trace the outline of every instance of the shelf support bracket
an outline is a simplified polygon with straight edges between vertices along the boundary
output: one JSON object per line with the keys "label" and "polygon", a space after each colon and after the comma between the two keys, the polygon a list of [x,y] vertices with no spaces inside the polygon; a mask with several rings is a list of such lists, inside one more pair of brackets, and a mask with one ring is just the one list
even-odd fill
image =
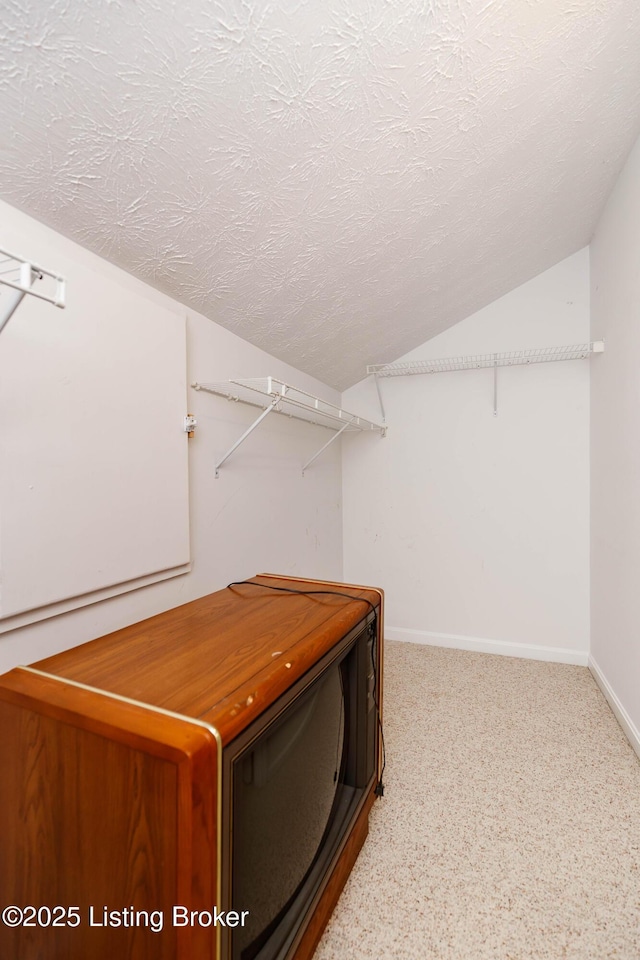
{"label": "shelf support bracket", "polygon": [[6,294],[6,303],[4,311],[0,315],[0,332],[1,332],[19,305],[32,284],[34,278],[31,264],[24,262],[20,263],[20,280],[19,285],[6,285],[11,287],[10,291]]}
{"label": "shelf support bracket", "polygon": [[497,415],[497,408],[498,386],[498,361],[497,354],[494,354],[494,363],[493,367],[494,373],[494,385],[493,408],[493,414],[495,418]]}
{"label": "shelf support bracket", "polygon": [[[26,294],[28,294],[51,303],[63,309],[65,305],[65,292],[66,286],[64,278],[0,247],[0,285],[9,287],[0,303],[0,333],[2,331]],[[33,285],[35,280],[41,280],[48,276],[50,281],[55,281],[55,293],[49,294],[36,291]],[[8,279],[13,275],[15,279]]]}
{"label": "shelf support bracket", "polygon": [[344,431],[350,426],[353,421],[348,421],[335,433],[329,439],[317,452],[314,456],[305,463],[302,468],[302,476],[304,476],[306,470]]}
{"label": "shelf support bracket", "polygon": [[251,425],[215,465],[215,478],[219,478],[219,469],[234,452],[265,418],[271,412],[276,409],[280,401],[281,397],[275,397],[270,404]]}
{"label": "shelf support bracket", "polygon": [[383,424],[386,424],[386,417],[381,391],[379,380],[377,373],[374,376],[374,380],[377,392],[382,416]]}

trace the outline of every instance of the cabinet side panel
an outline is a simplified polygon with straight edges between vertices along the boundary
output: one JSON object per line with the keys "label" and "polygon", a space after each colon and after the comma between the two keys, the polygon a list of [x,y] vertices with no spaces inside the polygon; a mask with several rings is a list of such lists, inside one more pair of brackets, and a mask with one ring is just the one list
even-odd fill
{"label": "cabinet side panel", "polygon": [[0,679],[0,903],[20,907],[76,907],[79,920],[42,927],[0,927],[0,957],[15,960],[114,960],[212,960],[215,955],[216,930],[173,923],[173,905],[210,911],[217,898],[217,747],[215,732],[176,716],[164,714],[32,671],[18,669]]}
{"label": "cabinet side panel", "polygon": [[[171,927],[160,935],[151,929],[152,913],[172,901],[176,870],[177,769],[173,763],[30,711],[0,703],[0,724],[4,733],[0,754],[0,809],[4,827],[0,835],[0,902],[21,907],[79,907],[79,926],[0,928],[1,955],[21,960],[65,958],[82,960],[123,955],[134,958],[174,958],[176,953],[175,932]],[[147,911],[149,919],[133,917],[136,911]]]}

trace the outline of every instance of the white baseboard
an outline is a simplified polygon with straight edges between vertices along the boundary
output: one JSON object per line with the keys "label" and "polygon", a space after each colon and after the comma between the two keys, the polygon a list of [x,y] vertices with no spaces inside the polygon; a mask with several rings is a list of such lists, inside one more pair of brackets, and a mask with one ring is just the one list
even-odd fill
{"label": "white baseboard", "polygon": [[417,643],[471,651],[553,662],[557,662],[585,666],[589,665],[589,656],[587,651],[580,651],[564,648],[522,643],[514,643],[497,640],[439,633],[403,628],[385,626],[384,634],[386,639]]}
{"label": "white baseboard", "polygon": [[640,732],[631,719],[598,665],[591,654],[588,659],[588,667],[630,743],[636,753],[640,759]]}

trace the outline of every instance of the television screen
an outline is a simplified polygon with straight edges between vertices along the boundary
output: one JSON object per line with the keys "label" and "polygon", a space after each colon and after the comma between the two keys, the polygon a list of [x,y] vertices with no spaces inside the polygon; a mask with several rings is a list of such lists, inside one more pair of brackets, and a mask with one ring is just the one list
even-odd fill
{"label": "television screen", "polygon": [[367,694],[371,672],[372,631],[362,631],[348,646],[341,657],[330,664],[266,726],[258,724],[254,737],[232,758],[232,798],[231,903],[233,910],[250,912],[244,924],[231,932],[231,955],[234,960],[274,960],[285,955],[310,904],[374,770],[373,744],[375,716],[368,707],[373,705]]}
{"label": "television screen", "polygon": [[257,956],[276,956],[282,937],[260,953],[290,908],[313,865],[328,829],[341,785],[345,736],[345,697],[342,665],[334,663],[252,743],[235,759],[233,777],[233,909],[250,911],[245,926],[233,932],[233,957],[248,960]]}

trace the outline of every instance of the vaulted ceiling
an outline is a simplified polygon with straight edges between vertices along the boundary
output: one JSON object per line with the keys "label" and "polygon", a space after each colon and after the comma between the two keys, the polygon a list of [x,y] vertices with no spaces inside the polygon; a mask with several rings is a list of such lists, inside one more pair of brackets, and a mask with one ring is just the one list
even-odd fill
{"label": "vaulted ceiling", "polygon": [[391,361],[588,243],[603,203],[640,129],[640,3],[636,0],[189,0],[4,0],[0,28],[0,197],[254,343],[340,390],[362,378],[367,363]]}

